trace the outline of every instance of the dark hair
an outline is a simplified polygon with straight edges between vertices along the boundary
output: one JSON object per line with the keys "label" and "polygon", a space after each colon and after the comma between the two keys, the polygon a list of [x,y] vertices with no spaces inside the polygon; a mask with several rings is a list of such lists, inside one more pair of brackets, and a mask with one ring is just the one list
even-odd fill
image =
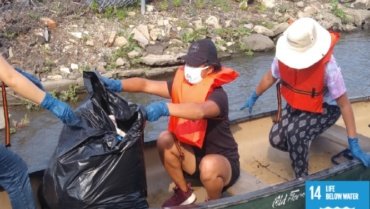
{"label": "dark hair", "polygon": [[212,66],[214,70],[212,71],[216,72],[220,71],[222,66],[221,63],[217,62],[219,63],[209,64],[209,66]]}

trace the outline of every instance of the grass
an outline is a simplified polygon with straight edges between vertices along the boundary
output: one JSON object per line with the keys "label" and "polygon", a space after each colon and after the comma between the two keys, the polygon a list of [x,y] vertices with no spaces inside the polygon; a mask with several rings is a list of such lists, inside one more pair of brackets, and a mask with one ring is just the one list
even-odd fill
{"label": "grass", "polygon": [[331,3],[331,8],[332,6],[331,11],[332,13],[339,18],[340,18],[343,23],[346,23],[348,18],[345,13],[340,7],[339,9],[338,2],[337,0],[332,0]]}
{"label": "grass", "polygon": [[[119,48],[115,51],[112,54],[108,59],[107,70],[110,70],[116,68],[116,64],[115,63],[118,58],[128,58],[127,54],[132,51],[140,47],[136,41],[132,39],[132,35],[128,40],[128,44]],[[132,63],[130,64],[134,64],[136,63]]]}
{"label": "grass", "polygon": [[182,33],[181,40],[185,43],[190,43],[196,40],[203,38],[205,38],[207,34],[208,30],[207,28],[205,28],[201,29],[187,32],[186,31],[183,35]]}
{"label": "grass", "polygon": [[229,12],[231,11],[231,7],[229,1],[225,0],[213,0],[212,3],[217,7],[221,8],[221,10],[225,12]]}

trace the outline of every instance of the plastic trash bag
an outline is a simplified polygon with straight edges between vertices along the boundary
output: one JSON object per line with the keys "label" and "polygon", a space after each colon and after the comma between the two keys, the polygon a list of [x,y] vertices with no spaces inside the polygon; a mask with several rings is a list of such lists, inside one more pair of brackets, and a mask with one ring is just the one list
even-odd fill
{"label": "plastic trash bag", "polygon": [[[144,112],[135,104],[130,104],[119,96],[105,89],[94,72],[84,72],[84,82],[90,97],[78,107],[75,113],[81,117],[82,128],[64,126],[60,135],[58,145],[54,154],[44,175],[43,184],[43,197],[47,204],[44,208],[61,209],[100,209],[149,208],[146,199],[147,191],[143,149],[145,117]],[[124,137],[116,133],[117,128],[124,132]],[[116,119],[115,124],[111,118]]]}

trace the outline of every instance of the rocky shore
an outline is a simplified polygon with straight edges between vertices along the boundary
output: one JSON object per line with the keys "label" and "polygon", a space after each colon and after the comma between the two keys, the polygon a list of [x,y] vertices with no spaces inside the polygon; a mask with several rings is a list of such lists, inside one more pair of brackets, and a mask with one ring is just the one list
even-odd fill
{"label": "rocky shore", "polygon": [[174,71],[182,63],[181,56],[185,54],[190,42],[200,38],[211,37],[216,44],[221,57],[230,57],[237,55],[253,56],[254,52],[274,50],[276,41],[280,34],[288,27],[290,22],[300,17],[312,17],[319,21],[323,26],[337,31],[348,32],[368,30],[370,26],[370,0],[256,0],[249,5],[243,0],[154,0],[145,6],[145,14],[141,13],[139,4],[123,8],[108,7],[103,11],[98,10],[98,5],[92,4],[88,5],[83,0],[49,1],[35,1],[15,0],[10,2],[1,0],[0,7],[0,51],[11,63],[24,69],[36,75],[43,83],[47,90],[59,90],[67,88],[71,85],[82,85],[82,71],[96,69],[108,76],[117,78],[137,76],[151,77]]}

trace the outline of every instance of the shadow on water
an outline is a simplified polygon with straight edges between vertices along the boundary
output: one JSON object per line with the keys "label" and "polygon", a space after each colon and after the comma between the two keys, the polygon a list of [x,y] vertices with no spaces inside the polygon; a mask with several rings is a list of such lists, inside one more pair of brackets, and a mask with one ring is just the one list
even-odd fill
{"label": "shadow on water", "polygon": [[[17,133],[12,135],[12,143],[19,146],[13,146],[13,150],[19,153],[29,166],[31,171],[36,171],[44,165],[52,154],[56,145],[62,124],[47,111],[29,112],[23,108],[17,107],[11,107],[10,110],[13,119],[18,120],[27,112],[30,123],[28,126],[17,131]],[[342,70],[348,91],[349,97],[354,97],[370,95],[370,83],[368,80],[370,77],[370,70],[367,69],[370,65],[370,60],[368,56],[370,48],[370,32],[361,32],[363,33],[346,34],[342,35],[342,39],[336,47],[335,54],[338,63]],[[234,82],[224,87],[229,96],[230,111],[229,118],[234,119],[249,114],[247,110],[241,111],[239,109],[242,105],[248,96],[254,89],[262,76],[270,67],[274,53],[266,53],[256,54],[252,57],[241,56],[223,62],[224,65],[232,67],[240,73],[240,77]],[[276,91],[273,86],[262,96],[258,100],[252,112],[257,113],[269,110],[276,109]],[[167,118],[162,118],[158,121],[153,123],[147,123],[145,134],[145,141],[154,140],[159,133],[167,128]],[[162,98],[155,96],[138,93],[137,94],[121,93],[125,98],[132,102],[145,105],[153,101],[162,100]],[[17,150],[17,147],[21,147],[26,144],[28,150]],[[81,97],[87,97],[82,94]],[[3,139],[3,131],[1,134]]]}

